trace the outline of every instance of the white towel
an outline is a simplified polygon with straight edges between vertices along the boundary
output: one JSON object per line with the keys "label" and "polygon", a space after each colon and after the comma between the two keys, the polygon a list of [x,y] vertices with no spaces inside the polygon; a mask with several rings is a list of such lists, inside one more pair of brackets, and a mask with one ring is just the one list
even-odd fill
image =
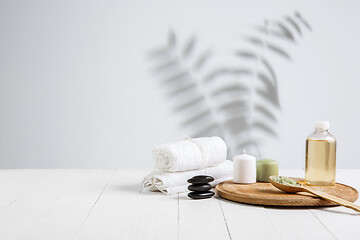
{"label": "white towel", "polygon": [[169,195],[188,191],[187,188],[189,184],[187,180],[197,175],[207,175],[212,176],[215,180],[210,183],[213,187],[219,183],[227,180],[232,179],[233,169],[233,164],[231,160],[227,160],[221,164],[217,166],[204,169],[172,173],[159,170],[153,172],[146,176],[143,182],[143,188],[152,191],[160,191],[164,193]]}
{"label": "white towel", "polygon": [[205,137],[201,138],[188,139],[170,143],[163,144],[154,148],[152,154],[156,162],[156,168],[162,170],[172,172],[184,171],[197,169],[201,169],[212,166],[218,165],[226,160],[227,152],[227,148],[225,142],[219,137]]}

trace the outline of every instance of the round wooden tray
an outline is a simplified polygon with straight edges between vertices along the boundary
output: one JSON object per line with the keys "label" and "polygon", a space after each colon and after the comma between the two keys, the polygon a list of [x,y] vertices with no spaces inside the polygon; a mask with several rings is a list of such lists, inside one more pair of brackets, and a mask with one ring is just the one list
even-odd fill
{"label": "round wooden tray", "polygon": [[[269,183],[258,182],[253,184],[239,184],[235,183],[231,180],[229,180],[216,185],[215,192],[221,197],[233,201],[238,202],[259,205],[284,206],[337,206],[334,203],[305,192],[294,194],[282,192]],[[310,186],[313,188],[341,198],[354,203],[358,198],[359,194],[356,189],[346,185],[337,183],[333,186]],[[295,179],[302,183],[304,179]]]}

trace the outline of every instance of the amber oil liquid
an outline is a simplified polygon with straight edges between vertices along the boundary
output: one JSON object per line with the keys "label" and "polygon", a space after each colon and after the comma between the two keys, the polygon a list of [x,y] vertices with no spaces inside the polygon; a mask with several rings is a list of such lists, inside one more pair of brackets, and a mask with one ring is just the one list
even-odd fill
{"label": "amber oil liquid", "polygon": [[336,139],[322,140],[307,138],[306,143],[306,150],[305,173],[305,180],[306,184],[313,185],[335,185],[336,160]]}

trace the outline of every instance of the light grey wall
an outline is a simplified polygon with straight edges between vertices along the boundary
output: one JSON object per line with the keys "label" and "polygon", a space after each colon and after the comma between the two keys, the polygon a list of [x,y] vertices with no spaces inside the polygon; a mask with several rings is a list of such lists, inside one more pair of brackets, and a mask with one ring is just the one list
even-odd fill
{"label": "light grey wall", "polygon": [[179,127],[178,117],[171,112],[171,108],[151,70],[152,66],[146,55],[151,49],[162,44],[169,28],[176,29],[181,36],[188,36],[194,33],[201,39],[201,44],[226,53],[237,46],[239,37],[243,29],[252,24],[262,23],[264,18],[277,18],[298,9],[312,25],[314,31],[308,34],[290,50],[294,60],[290,63],[278,61],[278,76],[282,108],[279,126],[280,138],[270,145],[264,154],[279,159],[281,167],[302,167],[304,163],[304,143],[306,136],[311,132],[314,120],[329,120],[333,132],[338,140],[338,167],[360,168],[357,155],[360,115],[357,110],[359,101],[358,59],[360,55],[359,2],[355,1],[244,1],[72,1],[10,1],[1,0],[0,5],[0,168],[103,167],[152,167],[153,163],[150,153],[153,145],[181,138],[189,133]]}

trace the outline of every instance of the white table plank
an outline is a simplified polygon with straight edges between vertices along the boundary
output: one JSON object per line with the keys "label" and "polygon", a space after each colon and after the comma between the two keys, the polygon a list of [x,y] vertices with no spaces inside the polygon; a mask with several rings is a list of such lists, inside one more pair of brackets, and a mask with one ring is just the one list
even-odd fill
{"label": "white table plank", "polygon": [[[334,236],[328,230],[314,215],[309,208],[287,208],[265,207],[274,224],[281,235],[283,239],[314,239],[321,240],[334,239]],[[297,170],[283,169],[280,171],[280,175],[287,176],[295,177],[304,178],[304,170]]]}
{"label": "white table plank", "polygon": [[68,191],[64,193],[54,206],[44,216],[37,221],[36,225],[44,227],[48,231],[41,231],[41,229],[36,228],[26,235],[31,239],[50,239],[55,240],[74,239],[77,234],[81,229],[82,226],[86,221],[91,212],[98,202],[107,184],[115,172],[115,170],[87,170],[79,174],[79,178],[76,179]]}
{"label": "white table plank", "polygon": [[20,172],[13,169],[0,169],[0,190],[1,188],[6,186],[6,182],[7,184],[10,180],[9,178],[15,174]]}
{"label": "white table plank", "polygon": [[77,235],[75,239],[87,239],[99,239],[177,239],[178,231],[178,195],[168,196],[158,192],[152,192],[142,191],[140,194],[141,186],[141,182],[144,176],[148,174],[148,170],[138,171],[140,170],[118,170],[115,175],[108,184],[101,197],[86,221]]}
{"label": "white table plank", "polygon": [[[272,214],[277,210],[267,209],[263,208],[265,207],[252,205],[237,203],[225,200],[220,198],[219,200],[223,209],[225,216],[232,238],[233,239],[276,239],[283,238],[286,234],[288,232],[286,228],[281,226],[278,222],[275,222],[280,219],[276,214]],[[288,171],[280,174],[286,175],[295,176],[294,172]],[[259,227],[261,227],[261,231],[259,231]],[[292,210],[287,210],[290,212]]]}
{"label": "white table plank", "polygon": [[139,201],[137,202],[135,210],[130,220],[131,224],[125,236],[125,239],[134,240],[140,240],[144,239],[155,240],[165,240],[178,239],[178,195],[167,196],[159,192],[148,192],[142,191]]}
{"label": "white table plank", "polygon": [[[0,239],[19,239],[36,218],[46,211],[48,207],[55,202],[61,192],[68,186],[70,179],[67,174],[58,174],[64,172],[57,170],[51,172],[46,170],[19,170],[19,174],[15,175],[19,177],[12,180],[6,189],[1,189],[1,192],[6,196],[13,195],[14,200],[4,208],[0,210]],[[28,186],[24,189],[22,185]]]}
{"label": "white table plank", "polygon": [[[355,214],[353,210],[340,207],[331,207],[315,209],[299,209],[263,207],[236,203],[221,199],[215,198],[204,200],[191,200],[184,194],[172,196],[167,196],[161,193],[140,192],[140,183],[147,170],[127,169],[111,170],[0,170],[0,239],[28,239],[32,240],[63,239],[103,239],[233,239],[360,239],[360,215]],[[360,189],[360,170],[339,170],[337,180]],[[280,175],[297,176],[303,176],[303,170],[282,170]],[[257,229],[261,226],[261,232]]]}
{"label": "white table plank", "polygon": [[[114,170],[49,170],[50,175],[44,183],[39,185],[36,191],[32,191],[29,195],[16,205],[12,207],[6,215],[1,215],[0,222],[0,239],[73,239],[76,233],[96,202],[104,187]],[[6,227],[2,227],[4,222]]]}
{"label": "white table plank", "polygon": [[187,240],[210,239],[231,239],[228,230],[221,207],[218,200],[215,198],[200,200],[190,200],[184,192],[183,194],[179,194],[179,239]]}
{"label": "white table plank", "polygon": [[33,190],[33,188],[37,188],[39,184],[41,184],[46,181],[50,174],[48,170],[0,170],[0,190],[1,194],[0,201],[0,210],[8,207],[13,204],[17,201],[23,196],[25,196]]}
{"label": "white table plank", "polygon": [[223,210],[227,225],[231,235],[231,239],[270,239],[281,239],[281,235],[280,235],[271,219],[264,208],[261,206],[250,205],[239,203],[233,202],[220,198],[219,201]]}
{"label": "white table plank", "polygon": [[[77,235],[75,239],[82,239],[87,240],[96,239],[126,239],[127,235],[137,234],[132,232],[132,228],[136,232],[136,225],[141,222],[148,226],[152,223],[146,223],[145,215],[154,215],[156,209],[150,208],[151,204],[146,202],[157,200],[150,197],[144,198],[140,195],[141,185],[141,181],[148,171],[148,170],[119,169],[109,182],[101,197]],[[152,232],[147,232],[148,236],[151,235]],[[162,199],[166,198],[166,196],[162,195]]]}
{"label": "white table plank", "polygon": [[[234,203],[221,199],[221,201],[230,231],[230,232],[234,240],[243,237],[250,239],[303,239],[333,239],[333,236],[311,212],[308,208],[301,209],[266,207]],[[283,170],[279,173],[282,175],[296,177],[303,177],[303,172],[300,170]],[[261,231],[257,230],[261,225]]]}
{"label": "white table plank", "polygon": [[[312,212],[337,239],[352,240],[350,239],[359,240],[360,238],[360,214],[359,214],[352,210],[344,207],[331,207],[319,209],[311,209]],[[359,179],[360,171],[358,170],[338,170],[336,180],[338,182],[346,184],[356,188],[358,191],[360,188],[360,177]],[[355,204],[360,204],[359,198]]]}

